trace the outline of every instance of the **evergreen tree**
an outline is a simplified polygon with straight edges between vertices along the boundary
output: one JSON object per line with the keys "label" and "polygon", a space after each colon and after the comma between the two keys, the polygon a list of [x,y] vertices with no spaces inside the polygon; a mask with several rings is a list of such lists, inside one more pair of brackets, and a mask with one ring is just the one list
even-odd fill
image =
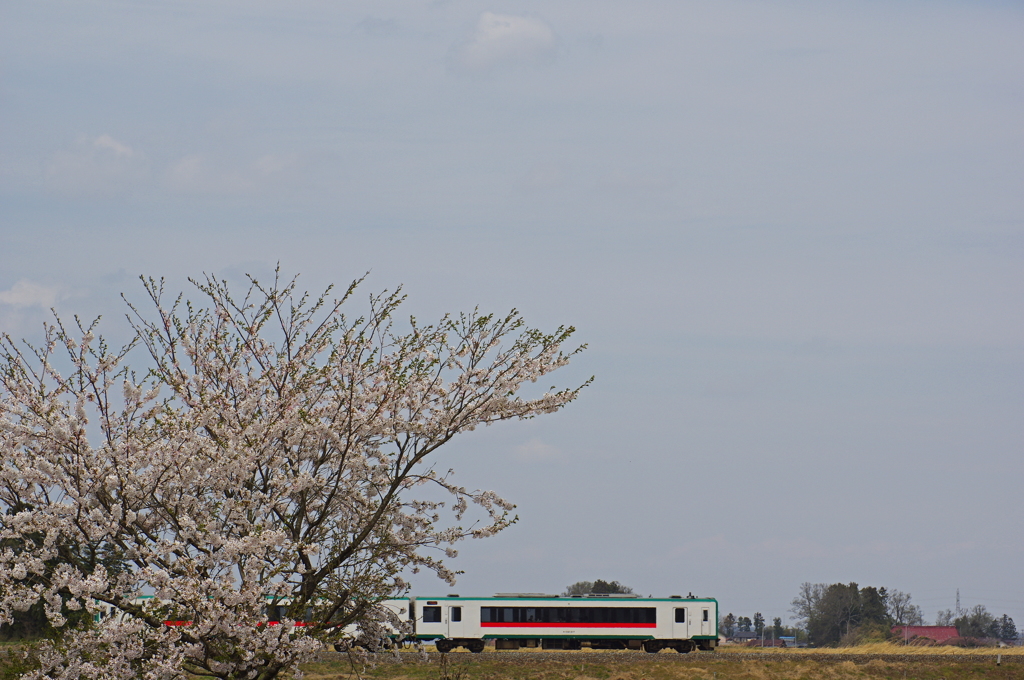
{"label": "evergreen tree", "polygon": [[580,581],[568,586],[563,594],[568,596],[575,595],[598,594],[629,594],[633,593],[633,589],[616,581],[609,582],[599,579],[595,581]]}
{"label": "evergreen tree", "polygon": [[994,616],[988,612],[984,605],[976,605],[963,615],[955,619],[953,623],[962,637],[981,638],[993,636],[998,636],[993,634],[993,625],[996,621]]}
{"label": "evergreen tree", "polygon": [[810,639],[817,645],[835,644],[858,625],[861,619],[860,591],[856,583],[845,584],[832,584],[826,588],[809,621],[807,626]]}
{"label": "evergreen tree", "polygon": [[859,594],[860,606],[860,616],[862,624],[869,623],[884,625],[891,624],[887,610],[887,602],[888,596],[885,588],[875,589],[877,588],[869,586],[861,589]]}
{"label": "evergreen tree", "polygon": [[633,594],[633,589],[616,581],[607,582],[599,579],[593,582],[593,588],[591,592],[605,594]]}
{"label": "evergreen tree", "polygon": [[732,637],[736,629],[737,621],[735,616],[731,612],[726,615],[722,621],[721,627],[725,637]]}
{"label": "evergreen tree", "polygon": [[753,621],[754,631],[759,638],[762,635],[765,627],[765,620],[763,616],[760,612],[756,612]]}
{"label": "evergreen tree", "polygon": [[1017,638],[1018,632],[1012,618],[1004,614],[999,621],[999,638],[1005,641],[1014,640]]}

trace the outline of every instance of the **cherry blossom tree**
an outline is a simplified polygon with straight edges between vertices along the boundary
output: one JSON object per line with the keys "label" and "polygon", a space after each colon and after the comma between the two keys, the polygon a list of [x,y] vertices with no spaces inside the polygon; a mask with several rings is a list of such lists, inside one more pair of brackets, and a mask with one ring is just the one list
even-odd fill
{"label": "cherry blossom tree", "polygon": [[[513,505],[489,491],[469,491],[435,468],[432,454],[458,434],[491,423],[555,412],[576,398],[583,386],[530,393],[530,385],[566,363],[583,348],[561,349],[575,329],[563,326],[550,334],[526,327],[517,311],[500,317],[476,312],[447,316],[434,325],[398,321],[401,291],[373,296],[364,316],[346,316],[358,280],[338,299],[304,295],[279,275],[267,286],[252,278],[243,298],[234,297],[226,282],[209,277],[194,282],[201,303],[166,297],[162,280],[144,279],[146,305],[128,305],[135,340],[115,350],[97,334],[97,323],[49,324],[39,346],[2,337],[0,356],[0,624],[41,601],[51,625],[61,628],[71,613],[110,607],[118,613],[90,626],[68,627],[58,641],[42,645],[39,668],[25,678],[182,678],[192,674],[225,678],[273,678],[309,659],[325,644],[349,639],[356,626],[367,640],[386,631],[387,613],[378,603],[407,589],[403,574],[427,569],[451,584],[454,546],[465,537],[487,537],[513,523]],[[281,625],[268,625],[268,604],[285,612]]]}

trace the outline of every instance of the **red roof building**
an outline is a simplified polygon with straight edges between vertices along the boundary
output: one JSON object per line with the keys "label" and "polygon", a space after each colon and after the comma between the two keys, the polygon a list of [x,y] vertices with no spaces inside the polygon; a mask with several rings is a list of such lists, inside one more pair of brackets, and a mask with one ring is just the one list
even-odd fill
{"label": "red roof building", "polygon": [[956,627],[952,626],[899,625],[892,627],[892,634],[904,640],[909,640],[915,638],[927,638],[933,640],[938,643],[942,643],[952,638],[960,637]]}

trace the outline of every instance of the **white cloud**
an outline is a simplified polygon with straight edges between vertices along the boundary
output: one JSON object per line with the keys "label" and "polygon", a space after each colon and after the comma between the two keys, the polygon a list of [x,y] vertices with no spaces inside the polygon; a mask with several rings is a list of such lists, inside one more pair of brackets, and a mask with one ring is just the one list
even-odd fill
{"label": "white cloud", "polygon": [[213,194],[233,194],[244,193],[252,188],[252,183],[237,172],[227,169],[215,167],[207,156],[197,154],[192,154],[182,158],[168,169],[166,177],[169,187],[173,190],[184,193]]}
{"label": "white cloud", "polygon": [[75,194],[108,193],[126,189],[146,177],[148,173],[144,157],[130,146],[116,139],[108,133],[95,137],[80,137],[73,147],[57,153],[51,160],[47,169],[47,181],[54,188],[65,193]]}
{"label": "white cloud", "polygon": [[467,40],[453,47],[450,64],[455,70],[472,74],[482,74],[503,66],[526,65],[535,66],[549,63],[553,60],[556,49],[555,34],[549,25],[537,18],[484,12],[481,16],[472,34]]}
{"label": "white cloud", "polygon": [[560,455],[560,450],[556,447],[552,446],[543,442],[538,439],[532,439],[527,442],[515,448],[515,454],[518,458],[526,460],[537,460],[550,458]]}
{"label": "white cloud", "polygon": [[168,168],[165,175],[166,184],[171,190],[183,193],[233,195],[267,191],[297,177],[300,158],[295,154],[266,154],[249,163],[237,164],[203,154],[190,154],[179,159]]}
{"label": "white cloud", "polygon": [[52,307],[58,298],[59,288],[51,286],[45,286],[23,279],[17,282],[8,290],[0,292],[0,303],[11,305],[17,307],[26,307],[37,306],[45,308]]}
{"label": "white cloud", "polygon": [[202,156],[194,154],[182,158],[168,170],[167,179],[174,188],[181,189],[194,189],[202,186],[202,180],[207,175],[206,164]]}
{"label": "white cloud", "polygon": [[133,149],[129,146],[118,141],[113,138],[108,134],[104,134],[94,140],[93,143],[94,148],[113,152],[115,156],[120,157],[131,158],[135,155]]}
{"label": "white cloud", "polygon": [[263,176],[278,175],[292,170],[299,160],[295,154],[278,155],[272,154],[263,156],[253,163],[253,167],[256,172]]}

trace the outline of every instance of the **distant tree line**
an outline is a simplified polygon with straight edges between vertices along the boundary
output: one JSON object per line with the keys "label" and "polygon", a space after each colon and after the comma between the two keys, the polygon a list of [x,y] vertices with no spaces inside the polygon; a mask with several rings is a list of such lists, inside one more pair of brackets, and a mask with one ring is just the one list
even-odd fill
{"label": "distant tree line", "polygon": [[[791,610],[798,622],[806,631],[810,642],[816,645],[855,644],[863,641],[888,639],[893,625],[924,625],[921,608],[912,603],[910,593],[871,586],[861,587],[852,582],[848,584],[803,583],[796,598],[792,602]],[[1016,639],[1017,631],[1012,619],[1005,615],[998,618],[989,613],[983,605],[958,615],[948,610],[940,613],[936,625],[955,625],[961,637],[979,638]]]}
{"label": "distant tree line", "polygon": [[1018,631],[1012,618],[1005,614],[999,617],[990,613],[984,605],[977,605],[972,608],[959,614],[950,609],[942,610],[937,615],[936,625],[951,625],[956,627],[961,637],[980,638],[992,638],[1006,641],[1016,639],[1018,635]]}
{"label": "distant tree line", "polygon": [[631,594],[634,592],[632,588],[624,585],[616,581],[605,581],[599,579],[595,581],[579,581],[568,586],[563,593],[564,596],[595,594]]}
{"label": "distant tree line", "polygon": [[781,617],[776,617],[772,620],[772,624],[768,625],[764,616],[760,612],[756,612],[753,618],[742,616],[737,617],[731,612],[719,619],[719,629],[722,636],[727,637],[732,637],[741,632],[753,632],[757,638],[763,637],[767,639],[778,639],[785,636],[800,637],[800,632],[794,628],[783,626]]}
{"label": "distant tree line", "polygon": [[891,595],[885,588],[867,587],[859,588],[857,583],[841,584],[821,584],[803,583],[797,596],[792,602],[792,612],[807,631],[809,641],[817,645],[828,645],[843,642],[853,643],[868,638],[885,638],[893,625],[898,623],[907,624],[919,623],[921,619],[920,609],[910,603],[910,596],[895,590]]}
{"label": "distant tree line", "polygon": [[[737,616],[731,612],[719,618],[719,630],[722,637],[730,638],[739,633],[753,633],[756,638],[773,639],[791,637],[820,646],[855,644],[869,641],[890,639],[892,627],[899,625],[925,625],[921,608],[912,602],[911,594],[898,590],[871,586],[859,587],[857,583],[840,583],[830,584],[805,582],[791,603],[796,625],[784,627],[781,617],[774,617],[769,625],[761,611],[752,616]],[[962,638],[1013,640],[1019,636],[1012,617],[992,615],[982,604],[966,611],[958,612],[951,610],[940,611],[935,625],[955,626]],[[633,594],[633,589],[617,581],[599,580],[579,581],[565,588],[564,596],[595,594]]]}

